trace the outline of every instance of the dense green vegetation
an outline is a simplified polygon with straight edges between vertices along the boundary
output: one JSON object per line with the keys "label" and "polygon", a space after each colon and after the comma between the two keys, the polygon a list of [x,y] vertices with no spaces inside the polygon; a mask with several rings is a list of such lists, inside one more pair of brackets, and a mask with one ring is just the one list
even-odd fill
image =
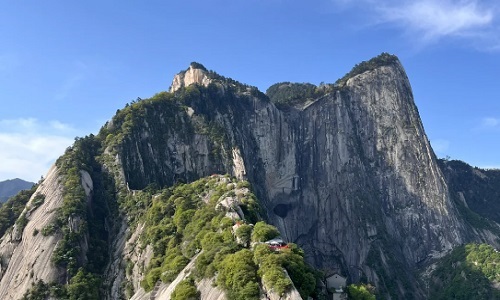
{"label": "dense green vegetation", "polygon": [[500,291],[492,287],[493,282],[500,282],[500,253],[488,244],[468,244],[456,248],[448,255],[441,259],[431,277],[429,292],[431,299],[500,299]]}
{"label": "dense green vegetation", "polygon": [[336,81],[336,85],[342,86],[346,83],[348,79],[363,73],[377,68],[383,66],[392,64],[398,61],[398,58],[394,55],[389,54],[385,52],[367,61],[364,61],[354,66],[353,69],[344,76]]}
{"label": "dense green vegetation", "polygon": [[269,225],[262,221],[256,223],[253,229],[251,236],[253,242],[264,242],[270,240],[279,236],[280,234],[278,230],[273,226]]}
{"label": "dense green vegetation", "polygon": [[[290,244],[289,250],[271,251],[266,244],[257,244],[253,250],[250,246],[250,241],[259,242],[276,237],[279,233],[276,228],[261,221],[251,226],[257,219],[259,208],[255,196],[247,190],[248,184],[235,181],[227,176],[212,176],[200,179],[190,184],[180,184],[157,192],[152,198],[150,205],[141,219],[145,224],[145,232],[142,237],[142,244],[153,246],[154,255],[145,271],[145,276],[141,284],[146,291],[152,290],[158,280],[165,282],[173,281],[190,260],[196,257],[194,274],[195,279],[212,278],[217,274],[216,283],[226,291],[229,299],[258,299],[260,282],[263,281],[266,286],[281,295],[291,287],[293,282],[303,296],[311,295],[315,288],[316,279],[312,270],[304,262],[303,253],[296,245]],[[238,205],[248,215],[243,220],[227,218],[226,213],[233,210],[234,205]],[[219,205],[221,199],[233,199],[235,204],[226,207]],[[183,294],[193,290],[183,286]],[[286,276],[285,271],[289,274],[290,278]]]}
{"label": "dense green vegetation", "polygon": [[218,270],[217,283],[227,291],[227,295],[229,299],[242,299],[255,300],[259,299],[259,281],[257,275],[258,266],[253,261],[253,255],[251,251],[247,249],[243,249],[235,253],[228,254],[221,262],[217,269]]}
{"label": "dense green vegetation", "polygon": [[195,69],[200,69],[206,72],[208,72],[208,70],[201,64],[197,62],[192,62],[190,63],[190,67],[191,67]]}
{"label": "dense green vegetation", "polygon": [[68,299],[67,291],[64,286],[56,283],[50,283],[48,284],[40,280],[33,284],[31,289],[26,292],[23,296],[22,300],[44,300],[52,298],[55,299]]}
{"label": "dense green vegetation", "polygon": [[100,280],[98,276],[87,272],[82,269],[80,269],[75,276],[71,278],[70,283],[67,287],[67,293],[69,300],[83,300],[100,299],[100,291],[99,289],[101,284]]}
{"label": "dense green vegetation", "polygon": [[352,284],[347,287],[347,292],[349,299],[356,300],[375,300],[376,298],[375,294],[374,293],[375,288],[371,285],[367,284]]}
{"label": "dense green vegetation", "polygon": [[96,276],[86,272],[81,268],[70,281],[69,285],[63,285],[55,283],[50,283],[48,284],[40,280],[35,283],[30,290],[27,291],[23,296],[22,300],[44,300],[48,299],[69,300],[92,300],[101,299],[99,289],[101,284],[100,279]]}
{"label": "dense green vegetation", "polygon": [[[55,264],[66,269],[70,277],[75,275],[82,262],[78,262],[82,255],[80,242],[87,231],[87,201],[85,193],[81,183],[81,170],[88,169],[87,163],[93,160],[92,154],[95,150],[94,140],[91,136],[86,138],[76,139],[74,145],[66,150],[65,154],[58,159],[56,163],[62,176],[63,192],[63,205],[58,209],[56,222],[52,226],[63,233],[63,237],[56,248],[53,255],[52,259]],[[79,228],[70,228],[68,218],[82,220],[79,224]],[[43,233],[48,230],[42,229]]]}
{"label": "dense green vegetation", "polygon": [[[203,242],[208,245],[206,234],[211,233],[215,234],[219,229],[224,230],[221,236],[226,235],[226,240],[232,236],[230,227],[232,220],[223,220],[224,212],[215,210],[216,201],[226,192],[226,185],[220,185],[215,189],[217,178],[203,178],[191,184],[181,184],[174,187],[165,189],[154,197],[151,205],[147,210],[144,216],[146,230],[142,237],[142,243],[152,245],[154,252],[154,256],[147,269],[145,279],[141,285],[147,290],[151,290],[158,279],[168,282],[172,281],[187,264],[192,257],[200,250]],[[207,206],[201,197],[208,187],[214,188],[214,192],[209,196],[209,202]]]}
{"label": "dense green vegetation", "polygon": [[[258,244],[254,250],[254,262],[259,265],[259,269],[258,273],[262,278],[264,283],[267,287],[271,287],[274,291],[280,295],[290,288],[293,281],[293,283],[303,298],[306,298],[313,293],[316,285],[316,279],[315,275],[319,276],[319,274],[315,274],[313,270],[304,263],[304,252],[294,244],[288,244],[289,248],[281,250],[277,252],[272,250],[264,244]],[[289,276],[290,280],[285,274],[285,270]]]}
{"label": "dense green vegetation", "polygon": [[308,83],[299,83],[281,82],[271,86],[267,89],[266,94],[272,102],[276,104],[279,107],[283,108],[288,106],[292,106],[303,103],[309,100],[313,100],[318,98],[322,96],[326,93],[326,89],[323,87],[318,87],[312,84]]}
{"label": "dense green vegetation", "polygon": [[[3,203],[0,207],[0,236],[3,236],[5,233],[18,219],[30,198],[35,192],[38,185],[34,185],[30,190],[22,190],[16,195],[10,198],[7,202]],[[27,222],[25,215],[23,219],[24,220],[20,220],[21,224]]]}
{"label": "dense green vegetation", "polygon": [[181,281],[176,287],[172,293],[171,298],[171,300],[199,300],[200,298],[200,293],[197,289],[193,278],[190,277],[185,280]]}

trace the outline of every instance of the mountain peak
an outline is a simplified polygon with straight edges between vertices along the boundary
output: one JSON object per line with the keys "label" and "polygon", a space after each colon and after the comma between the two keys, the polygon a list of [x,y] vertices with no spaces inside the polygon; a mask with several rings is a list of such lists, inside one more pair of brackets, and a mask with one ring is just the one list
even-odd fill
{"label": "mountain peak", "polygon": [[201,64],[196,62],[192,62],[187,70],[181,72],[175,75],[170,88],[169,92],[175,92],[183,87],[187,87],[193,84],[198,84],[204,86],[208,86],[212,81],[208,75],[208,70]]}
{"label": "mountain peak", "polygon": [[401,64],[397,56],[386,52],[384,52],[377,56],[367,61],[363,61],[355,65],[350,72],[349,72],[341,78],[337,80],[336,84],[343,86],[347,81],[349,79],[355,76],[363,73],[369,71],[385,66],[394,66],[400,68],[402,68]]}
{"label": "mountain peak", "polygon": [[208,72],[208,70],[200,63],[196,62],[192,62],[191,61],[189,69],[190,68],[195,69],[199,69],[203,71]]}

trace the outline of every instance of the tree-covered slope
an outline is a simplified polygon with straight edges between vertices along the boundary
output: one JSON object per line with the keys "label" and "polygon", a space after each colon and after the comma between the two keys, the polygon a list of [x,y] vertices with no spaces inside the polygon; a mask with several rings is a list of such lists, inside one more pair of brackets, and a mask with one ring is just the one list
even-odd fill
{"label": "tree-covered slope", "polygon": [[284,82],[280,83],[277,83],[271,86],[267,89],[266,94],[272,102],[276,105],[281,108],[285,108],[291,106],[304,103],[308,101],[312,101],[324,95],[328,89],[324,86],[318,87],[312,84],[308,83],[297,83]]}
{"label": "tree-covered slope", "polygon": [[16,195],[12,197],[0,206],[0,236],[3,236],[8,229],[18,220],[22,212],[30,198],[34,193],[38,185],[34,185],[28,190],[22,190]]}
{"label": "tree-covered slope", "polygon": [[440,160],[439,164],[446,178],[451,191],[455,197],[461,204],[466,206],[476,214],[476,222],[481,222],[481,218],[486,218],[494,221],[500,224],[500,170],[486,170],[471,166],[464,162],[456,160]]}
{"label": "tree-covered slope", "polygon": [[278,251],[272,249],[264,242],[280,235],[276,228],[260,220],[259,206],[256,198],[249,190],[249,183],[232,179],[228,176],[213,175],[188,184],[182,184],[158,191],[151,199],[151,203],[139,222],[144,224],[144,233],[141,237],[140,246],[152,245],[154,255],[145,269],[145,276],[140,285],[147,291],[152,290],[159,280],[165,283],[172,282],[191,260],[196,258],[195,269],[191,271],[193,283],[204,278],[214,278],[217,285],[225,291],[228,299],[259,299],[261,293],[259,287],[281,295],[289,292],[292,287],[297,288],[304,299],[314,292],[316,284],[314,273],[304,262],[303,253],[294,243]]}
{"label": "tree-covered slope", "polygon": [[429,298],[438,300],[445,299],[500,299],[500,253],[490,245],[484,244],[467,244],[456,248],[448,255],[441,259],[437,265],[436,269],[432,272],[428,289],[428,294]]}
{"label": "tree-covered slope", "polygon": [[396,63],[400,60],[396,57],[397,56],[384,52],[379,55],[367,61],[363,61],[355,65],[351,70],[351,71],[346,74],[341,78],[336,81],[336,85],[342,86],[346,84],[347,80],[357,75],[359,75],[365,72],[373,70],[380,67],[385,66]]}

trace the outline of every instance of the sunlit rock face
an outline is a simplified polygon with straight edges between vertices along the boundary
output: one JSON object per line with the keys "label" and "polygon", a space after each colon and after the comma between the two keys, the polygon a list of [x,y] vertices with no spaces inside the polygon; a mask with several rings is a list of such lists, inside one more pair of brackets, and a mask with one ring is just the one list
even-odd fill
{"label": "sunlit rock face", "polygon": [[192,64],[187,70],[176,75],[173,80],[170,88],[170,92],[175,92],[181,88],[189,86],[193,84],[198,84],[202,86],[208,86],[211,81],[207,75],[207,71],[196,66],[196,65]]}

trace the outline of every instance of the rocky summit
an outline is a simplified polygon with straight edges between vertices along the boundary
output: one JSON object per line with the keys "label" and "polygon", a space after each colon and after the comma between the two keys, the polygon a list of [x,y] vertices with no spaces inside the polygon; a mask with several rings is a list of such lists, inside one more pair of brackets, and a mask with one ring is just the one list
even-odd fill
{"label": "rocky summit", "polygon": [[[405,71],[397,57],[385,53],[359,65],[334,84],[276,83],[264,94],[256,88],[222,76],[196,63],[174,77],[169,91],[127,105],[102,127],[99,134],[76,139],[75,144],[59,159],[36,189],[24,196],[26,205],[2,224],[6,229],[1,241],[0,299],[77,299],[124,299],[303,299],[355,295],[346,285],[365,284],[381,299],[427,299],[434,268],[452,250],[466,243],[486,243],[499,248],[499,213],[481,207],[482,199],[496,209],[500,178],[497,173],[437,159],[425,134]],[[474,186],[483,187],[489,194],[478,198]],[[472,185],[470,180],[477,180],[480,184]]]}

